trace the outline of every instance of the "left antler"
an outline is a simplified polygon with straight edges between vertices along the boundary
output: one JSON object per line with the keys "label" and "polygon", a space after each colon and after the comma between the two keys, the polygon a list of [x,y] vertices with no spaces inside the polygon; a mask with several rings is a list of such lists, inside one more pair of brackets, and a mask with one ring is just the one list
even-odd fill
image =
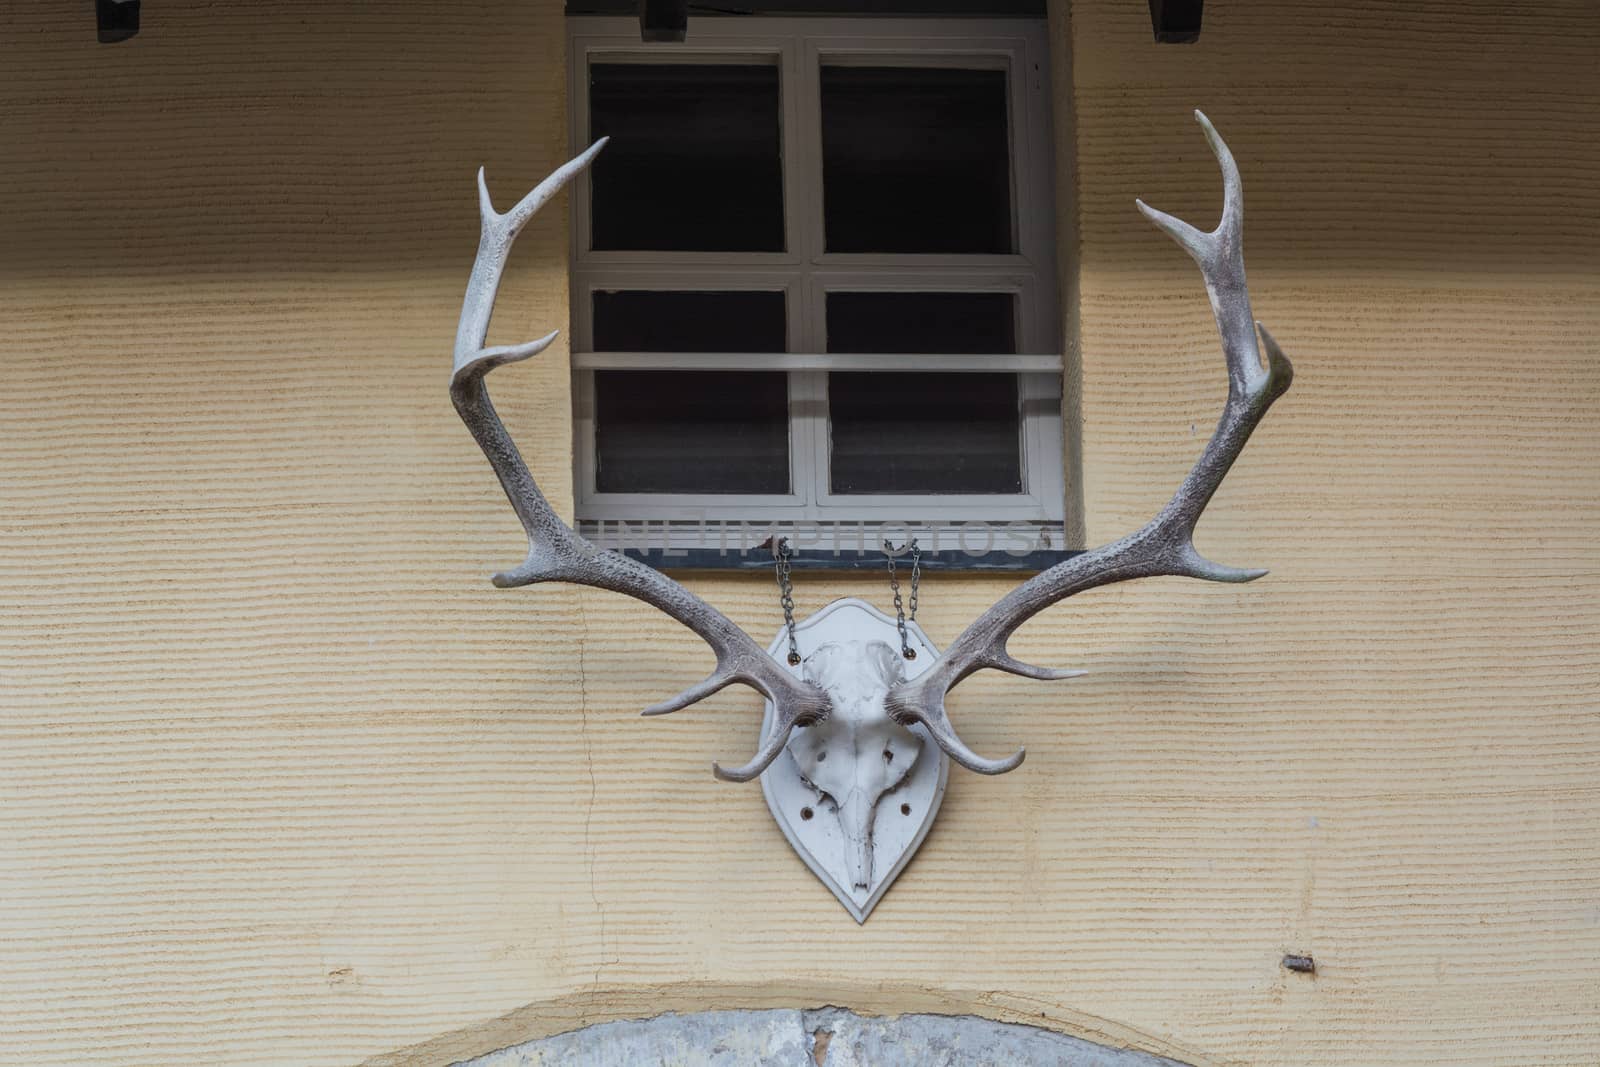
{"label": "left antler", "polygon": [[[1224,582],[1248,582],[1267,572],[1234,568],[1206,560],[1194,546],[1193,532],[1201,515],[1272,402],[1290,387],[1292,366],[1264,327],[1252,319],[1242,254],[1242,184],[1234,157],[1205,115],[1194,112],[1223,172],[1225,198],[1222,217],[1216,229],[1207,233],[1138,201],[1139,210],[1187,251],[1202,270],[1228,365],[1229,393],[1219,426],[1186,479],[1162,511],[1141,530],[1112,544],[1072,558],[1037,575],[997,602],[955,639],[932,668],[891,691],[885,703],[891,715],[904,724],[920,721],[950,757],[973,771],[994,775],[1012,770],[1024,760],[1024,749],[1002,760],[985,759],[970,750],[954,731],[944,706],[946,694],[969,674],[988,668],[1036,679],[1072,678],[1084,672],[1052,670],[1020,663],[1007,652],[1008,639],[1027,619],[1059,601],[1084,590],[1133,579],[1169,575]],[[1255,335],[1258,329],[1267,358],[1263,366]]]}
{"label": "left antler", "polygon": [[521,345],[485,348],[485,341],[503,268],[517,235],[539,208],[594,159],[605,143],[604,138],[550,175],[505,215],[494,211],[481,170],[478,177],[482,227],[480,244],[466,292],[456,342],[450,393],[457,411],[487,457],[527,534],[530,549],[523,564],[493,577],[495,586],[510,587],[546,582],[567,582],[614,591],[647,603],[697,633],[715,652],[716,666],[710,677],[644,712],[652,716],[682,709],[736,682],[752,687],[774,702],[775,724],[758,754],[746,765],[729,771],[713,763],[714,773],[725,779],[746,781],[761,773],[782,750],[793,728],[825,720],[831,709],[826,693],[788,672],[740,628],[712,606],[660,572],[589,542],[558,517],[540,490],[490,400],[483,377],[494,368],[531,357],[548,347],[556,333]]}

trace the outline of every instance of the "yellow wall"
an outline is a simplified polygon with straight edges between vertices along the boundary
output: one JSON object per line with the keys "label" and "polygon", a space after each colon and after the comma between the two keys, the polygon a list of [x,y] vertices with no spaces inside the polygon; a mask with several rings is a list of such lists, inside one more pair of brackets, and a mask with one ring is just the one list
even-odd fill
{"label": "yellow wall", "polygon": [[[1299,375],[1213,506],[1200,542],[1216,558],[1275,569],[1249,588],[1161,581],[1094,592],[1025,629],[1017,653],[1094,672],[1062,687],[980,676],[951,702],[968,741],[991,754],[1026,739],[1028,764],[999,780],[955,772],[940,820],[914,863],[862,929],[788,852],[756,789],[713,782],[707,763],[754,745],[757,702],[738,691],[661,721],[632,714],[705,670],[696,640],[626,600],[558,587],[497,593],[484,575],[521,557],[520,531],[444,394],[451,338],[477,231],[471,173],[483,161],[502,206],[564,156],[565,71],[558,3],[151,3],[139,39],[101,48],[85,5],[58,0],[8,11],[0,62],[0,1061],[347,1063],[412,1046],[397,1059],[433,1061],[604,1018],[682,1008],[793,1003],[984,1012],[1210,1064],[1591,1064],[1600,1058],[1600,654],[1600,502],[1600,17],[1587,1],[1212,4],[1199,46],[1155,49],[1137,0],[1092,0],[1052,15],[1058,58],[1071,54],[1077,165],[1086,515],[1091,541],[1132,529],[1168,495],[1216,418],[1224,377],[1194,268],[1132,210],[1134,195],[1204,223],[1215,216],[1218,180],[1187,109],[1204,106],[1240,156],[1255,307],[1295,359]],[[568,398],[563,349],[494,378],[497,399],[553,496],[570,497]],[[493,339],[521,340],[565,320],[565,218],[557,207],[522,237]],[[928,580],[924,623],[946,641],[1010,580]],[[775,628],[771,584],[728,576],[693,583],[754,633]],[[882,581],[802,580],[803,612],[845,591],[886,599]],[[1315,953],[1315,979],[1280,970],[1289,950]]]}

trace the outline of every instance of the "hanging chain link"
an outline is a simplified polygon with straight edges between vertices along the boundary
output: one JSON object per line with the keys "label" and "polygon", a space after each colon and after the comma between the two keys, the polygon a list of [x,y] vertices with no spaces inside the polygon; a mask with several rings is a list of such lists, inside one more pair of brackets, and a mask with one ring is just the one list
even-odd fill
{"label": "hanging chain link", "polygon": [[920,574],[920,549],[914,537],[911,542],[912,562],[912,570],[909,603],[909,619],[914,622],[917,616],[919,596]]}
{"label": "hanging chain link", "polygon": [[791,561],[793,553],[787,538],[777,538],[773,544],[773,554],[775,562],[776,578],[780,593],[780,602],[783,612],[787,635],[788,647],[787,662],[792,666],[798,666],[801,662],[796,636],[794,616],[794,604],[792,596]]}
{"label": "hanging chain link", "polygon": [[[903,658],[914,661],[917,652],[910,647],[907,624],[908,618],[902,600],[901,588],[898,579],[896,565],[896,551],[887,539],[884,546],[897,621]],[[912,559],[911,582],[909,604],[909,620],[915,622],[917,612],[920,578],[920,550],[916,539],[912,537],[908,546]]]}

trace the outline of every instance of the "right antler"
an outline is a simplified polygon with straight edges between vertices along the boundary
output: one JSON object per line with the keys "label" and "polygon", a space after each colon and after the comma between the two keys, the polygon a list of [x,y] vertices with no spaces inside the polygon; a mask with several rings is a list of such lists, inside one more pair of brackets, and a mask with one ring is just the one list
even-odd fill
{"label": "right antler", "polygon": [[[947,693],[965,677],[986,667],[1035,679],[1064,679],[1084,672],[1043,669],[1016,661],[1007,651],[1007,641],[1028,618],[1067,597],[1095,587],[1138,578],[1166,575],[1225,582],[1248,582],[1267,573],[1224,566],[1203,558],[1192,541],[1197,521],[1268,408],[1291,384],[1292,366],[1264,327],[1252,319],[1242,254],[1242,186],[1235,159],[1208,119],[1195,111],[1224,176],[1225,204],[1218,228],[1208,233],[1138,202],[1139,209],[1189,253],[1201,269],[1219,329],[1229,373],[1229,395],[1219,425],[1193,469],[1161,512],[1141,530],[1112,544],[1057,564],[1014,589],[973,622],[925,673],[892,689],[886,701],[889,713],[904,724],[921,721],[941,748],[959,763],[979,773],[998,774],[1014,769],[1024,758],[1023,748],[1004,760],[985,759],[970,750],[954,731],[943,704]],[[1255,339],[1258,329],[1268,358],[1264,367]]]}
{"label": "right antler", "polygon": [[550,175],[505,215],[494,212],[481,168],[478,177],[482,226],[480,244],[467,289],[457,337],[450,391],[456,410],[488,458],[528,535],[529,551],[523,564],[493,577],[495,586],[512,587],[545,582],[566,582],[610,590],[648,603],[698,634],[715,652],[716,668],[706,679],[644,712],[650,716],[682,709],[732,684],[741,683],[758,690],[774,703],[776,721],[763,747],[747,765],[730,770],[713,763],[714,774],[727,780],[746,781],[760,774],[782,750],[792,728],[822,722],[831,710],[825,693],[793,675],[718,610],[660,572],[589,542],[559,518],[542,494],[490,400],[483,379],[494,368],[538,354],[556,338],[556,332],[522,345],[484,348],[487,331],[504,265],[517,235],[539,208],[594,159],[606,142],[604,138]]}

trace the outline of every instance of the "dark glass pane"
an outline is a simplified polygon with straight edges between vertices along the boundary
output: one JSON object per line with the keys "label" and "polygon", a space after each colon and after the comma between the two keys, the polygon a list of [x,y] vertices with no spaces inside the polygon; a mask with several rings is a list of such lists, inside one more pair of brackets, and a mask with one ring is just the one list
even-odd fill
{"label": "dark glass pane", "polygon": [[832,353],[1016,353],[1014,296],[1007,293],[926,293],[834,292],[826,296],[827,349]]}
{"label": "dark glass pane", "polygon": [[1007,253],[1013,251],[1009,134],[1006,74],[999,70],[979,70],[824,66],[821,71],[821,88],[826,246],[829,252],[952,253]]}
{"label": "dark glass pane", "polygon": [[787,376],[780,372],[596,371],[595,375],[597,490],[604,492],[728,494],[789,492]]}
{"label": "dark glass pane", "polygon": [[593,138],[609,135],[612,140],[593,165],[591,238],[595,250],[783,251],[784,234],[779,115],[779,77],[776,65],[593,64],[590,69],[590,133]]}
{"label": "dark glass pane", "polygon": [[911,373],[837,372],[829,375],[831,439],[830,479],[833,492],[843,494],[883,493],[888,494],[927,493],[1012,494],[1021,493],[1020,423],[1016,375],[1007,373]]}
{"label": "dark glass pane", "polygon": [[593,295],[593,337],[594,351],[649,352],[782,352],[786,350],[786,320],[785,293],[779,292],[595,291]]}

